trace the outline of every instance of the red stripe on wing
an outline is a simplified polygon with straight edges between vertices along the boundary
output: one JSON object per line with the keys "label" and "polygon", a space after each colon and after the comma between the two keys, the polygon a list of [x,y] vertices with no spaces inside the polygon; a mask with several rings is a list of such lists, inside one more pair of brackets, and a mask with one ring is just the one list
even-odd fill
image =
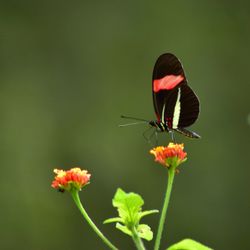
{"label": "red stripe on wing", "polygon": [[176,86],[185,79],[184,78],[182,75],[168,75],[160,79],[155,79],[153,82],[153,90],[155,93],[160,91],[161,90],[169,90],[173,89]]}

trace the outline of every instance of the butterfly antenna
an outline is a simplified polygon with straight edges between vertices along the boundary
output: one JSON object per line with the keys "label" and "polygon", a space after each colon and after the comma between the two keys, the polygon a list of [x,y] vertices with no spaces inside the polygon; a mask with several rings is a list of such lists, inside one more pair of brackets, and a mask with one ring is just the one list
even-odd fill
{"label": "butterfly antenna", "polygon": [[142,124],[148,123],[146,121],[142,121],[140,122],[135,122],[133,123],[121,124],[117,126],[122,127],[133,125]]}
{"label": "butterfly antenna", "polygon": [[127,116],[121,115],[121,118],[129,119],[134,120],[140,121],[149,122],[149,120],[138,118]]}

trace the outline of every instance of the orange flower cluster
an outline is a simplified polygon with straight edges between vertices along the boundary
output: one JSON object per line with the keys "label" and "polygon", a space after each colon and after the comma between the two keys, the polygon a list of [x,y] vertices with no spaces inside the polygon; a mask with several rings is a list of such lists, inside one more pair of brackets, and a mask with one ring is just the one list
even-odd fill
{"label": "orange flower cluster", "polygon": [[63,192],[66,190],[66,191],[70,191],[73,189],[80,191],[82,187],[89,183],[90,177],[91,176],[86,170],[82,170],[79,168],[71,168],[71,169],[67,171],[56,169],[54,169],[54,173],[56,174],[55,178],[53,181],[51,186],[56,189]]}
{"label": "orange flower cluster", "polygon": [[155,157],[155,161],[167,167],[171,167],[172,166],[176,167],[185,161],[186,161],[186,159],[187,153],[183,151],[184,147],[184,145],[183,144],[179,144],[169,143],[170,144],[166,147],[162,146],[159,146],[150,150],[150,153],[154,155]]}

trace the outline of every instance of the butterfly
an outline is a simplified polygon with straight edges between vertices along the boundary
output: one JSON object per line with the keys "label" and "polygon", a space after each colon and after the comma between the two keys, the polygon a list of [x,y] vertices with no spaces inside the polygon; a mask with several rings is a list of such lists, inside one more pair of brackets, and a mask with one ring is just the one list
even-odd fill
{"label": "butterfly", "polygon": [[191,88],[188,86],[186,77],[181,63],[175,55],[170,53],[167,53],[160,55],[156,62],[153,70],[152,85],[153,104],[156,116],[156,120],[147,121],[147,120],[124,116],[121,117],[125,118],[129,118],[148,122],[153,127],[155,127],[157,132],[163,132],[165,131],[171,133],[172,139],[174,142],[174,131],[191,138],[200,138],[200,136],[196,133],[187,129],[191,125],[196,121],[199,115],[200,109],[199,99]]}

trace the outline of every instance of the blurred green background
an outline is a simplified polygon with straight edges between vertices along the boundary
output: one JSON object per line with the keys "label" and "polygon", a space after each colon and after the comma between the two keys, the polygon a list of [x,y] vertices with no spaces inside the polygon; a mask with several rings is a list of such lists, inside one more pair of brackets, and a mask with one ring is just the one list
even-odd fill
{"label": "blurred green background", "polygon": [[[77,166],[87,169],[92,173],[91,184],[81,194],[82,201],[89,214],[108,237],[122,250],[135,249],[130,238],[114,229],[114,225],[102,225],[102,221],[117,214],[110,203],[117,187],[141,194],[145,200],[144,209],[160,209],[166,182],[166,174],[163,168],[153,162],[153,158],[148,152],[151,147],[141,135],[148,127],[143,125],[121,128],[117,125],[127,122],[119,118],[121,114],[151,119],[155,119],[152,101],[151,84],[152,69],[156,59],[161,53],[172,52],[180,58],[183,64],[191,87],[195,90],[201,101],[201,116],[192,129],[202,136],[202,140],[193,140],[178,136],[178,142],[184,142],[189,157],[175,180],[173,194],[168,213],[168,223],[161,249],[188,236],[218,250],[239,249],[250,249],[249,235],[250,231],[249,159],[250,139],[249,63],[250,47],[250,1],[244,1],[114,1],[27,1],[2,1],[0,5],[1,46],[0,85],[1,121],[0,125],[1,151],[1,210],[0,249],[50,250],[87,249],[107,249],[86,224],[68,194],[60,194],[50,187],[54,168],[67,168]],[[155,233],[158,223],[158,215],[152,215],[142,221],[149,224]],[[166,145],[170,139],[169,135],[161,134],[159,143]],[[152,242],[146,243],[147,249],[152,249]]]}

